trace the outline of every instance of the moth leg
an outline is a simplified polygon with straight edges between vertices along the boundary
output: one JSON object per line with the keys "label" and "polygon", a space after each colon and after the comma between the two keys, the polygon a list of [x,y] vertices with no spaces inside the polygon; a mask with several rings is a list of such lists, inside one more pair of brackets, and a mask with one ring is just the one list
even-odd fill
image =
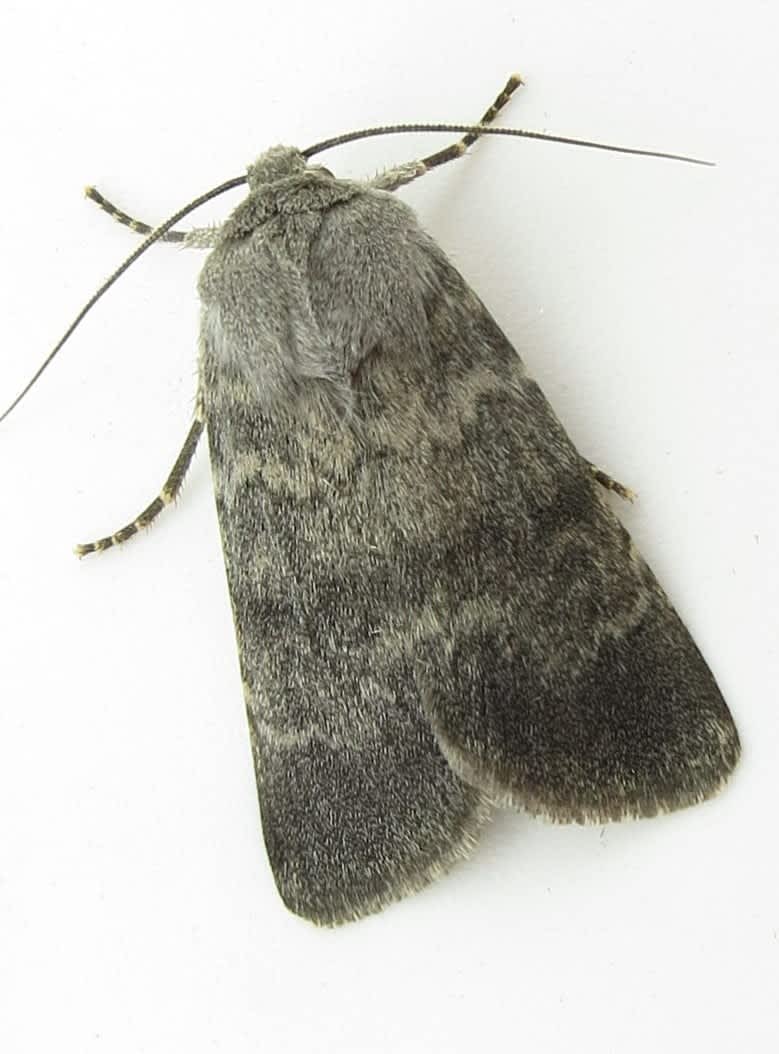
{"label": "moth leg", "polygon": [[[480,136],[478,132],[468,132],[459,141],[423,159],[422,164],[429,170],[456,159],[463,155],[468,149]],[[500,111],[507,103],[515,91],[523,82],[518,74],[513,74],[490,106],[484,113],[478,123],[483,125],[487,125],[492,123]]]}
{"label": "moth leg", "polygon": [[[87,186],[85,190],[85,196],[96,204],[105,212],[119,223],[144,236],[151,234],[155,228],[147,223],[133,218],[104,197],[95,187]],[[213,246],[216,240],[217,228],[195,228],[189,231],[170,230],[158,240],[174,243],[184,244],[189,247],[202,248],[209,248]]]}
{"label": "moth leg", "polygon": [[632,503],[636,500],[637,494],[629,488],[612,478],[592,463],[588,461],[586,463],[595,479],[604,489],[614,492],[621,498]]}
{"label": "moth leg", "polygon": [[148,527],[164,508],[175,500],[180,490],[204,428],[205,418],[202,408],[197,407],[195,417],[185,441],[169,475],[157,497],[131,522],[111,535],[89,543],[77,545],[74,550],[77,556],[82,557],[94,552],[101,552],[126,541],[143,528]]}
{"label": "moth leg", "polygon": [[[461,157],[480,136],[478,132],[469,132],[456,142],[441,150],[421,160],[402,165],[379,174],[373,179],[369,181],[369,185],[377,189],[392,191],[410,182],[434,168]],[[523,82],[518,74],[513,74],[490,106],[485,112],[478,123],[483,125],[490,124],[509,100],[514,92]]]}

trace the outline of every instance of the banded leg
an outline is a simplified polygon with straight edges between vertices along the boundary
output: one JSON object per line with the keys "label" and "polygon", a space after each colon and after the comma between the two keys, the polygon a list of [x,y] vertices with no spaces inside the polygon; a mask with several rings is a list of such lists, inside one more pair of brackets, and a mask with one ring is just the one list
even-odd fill
{"label": "banded leg", "polygon": [[[155,228],[144,222],[134,218],[120,209],[100,193],[95,187],[87,186],[85,190],[85,196],[96,204],[105,212],[119,223],[144,236],[151,234]],[[184,244],[189,247],[200,248],[211,248],[215,243],[217,228],[207,227],[205,228],[194,228],[190,231],[172,230],[163,235],[159,240],[173,243]]]}
{"label": "banded leg", "polygon": [[[392,191],[410,182],[434,168],[461,157],[480,136],[478,132],[469,132],[456,142],[421,160],[402,165],[379,174],[369,184],[377,189]],[[483,125],[490,124],[509,100],[515,91],[523,82],[518,74],[513,74],[504,87],[483,115],[478,123]]]}
{"label": "banded leg", "polygon": [[90,543],[80,544],[75,547],[74,551],[79,558],[94,552],[101,552],[126,541],[144,528],[150,525],[163,509],[175,500],[180,490],[204,428],[205,418],[199,406],[196,410],[195,418],[175,463],[158,496],[130,523],[113,534]]}
{"label": "banded leg", "polygon": [[592,463],[588,461],[586,463],[595,479],[604,489],[614,492],[621,498],[632,503],[636,500],[637,495],[629,488],[620,483],[609,476]]}
{"label": "banded leg", "polygon": [[[479,137],[479,132],[469,132],[457,142],[423,159],[422,163],[429,170],[462,156]],[[518,74],[513,74],[491,105],[485,112],[478,123],[484,125],[491,124],[497,116],[500,111],[507,103],[515,91],[523,82]]]}

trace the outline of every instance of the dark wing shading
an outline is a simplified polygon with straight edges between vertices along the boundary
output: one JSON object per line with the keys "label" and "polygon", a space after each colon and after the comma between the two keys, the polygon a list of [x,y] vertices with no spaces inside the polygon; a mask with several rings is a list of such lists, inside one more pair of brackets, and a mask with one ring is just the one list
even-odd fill
{"label": "dark wing shading", "polygon": [[[428,587],[436,602],[437,630],[417,651],[419,691],[439,744],[456,773],[497,800],[558,821],[595,822],[655,814],[703,801],[719,789],[739,759],[739,739],[733,720],[711,673],[691,637],[534,382],[527,377],[503,334],[457,273],[441,261],[441,287],[446,291],[430,315],[433,340],[451,379],[438,413],[460,419],[459,443],[434,454],[433,487],[448,498],[454,512],[440,534],[439,565]],[[485,383],[485,370],[501,378],[492,386]]]}
{"label": "dark wing shading", "polygon": [[[728,710],[694,643],[611,511],[544,398],[481,303],[398,201],[371,191],[315,215],[264,217],[262,231],[214,251],[201,278],[204,312],[201,372],[216,495],[250,725],[266,846],[281,895],[292,910],[320,924],[360,917],[425,883],[469,851],[494,799],[562,820],[603,820],[675,808],[707,797],[718,788],[738,759],[738,738]],[[325,394],[339,370],[353,400],[349,412]],[[306,366],[296,379],[284,372],[295,357]],[[272,365],[274,399],[266,394]],[[334,360],[318,369],[316,354]]]}
{"label": "dark wing shading", "polygon": [[[487,795],[461,781],[444,758],[420,703],[414,655],[404,645],[405,610],[424,610],[426,585],[405,555],[404,529],[395,512],[383,515],[381,502],[393,500],[391,479],[359,438],[314,398],[287,407],[281,397],[269,408],[266,385],[255,385],[238,338],[224,321],[222,303],[244,272],[268,254],[266,270],[281,302],[266,329],[278,329],[291,346],[307,337],[314,344],[304,285],[297,278],[293,247],[286,256],[269,238],[227,246],[205,272],[213,300],[205,299],[202,333],[201,382],[207,417],[211,464],[250,729],[265,842],[280,895],[291,910],[319,924],[335,924],[364,916],[421,887],[470,853],[492,809]],[[241,284],[242,303],[252,314],[250,333],[261,329],[267,296],[259,281],[255,303]],[[267,341],[257,339],[257,354],[267,351]]]}
{"label": "dark wing shading", "polygon": [[[491,808],[487,796],[460,781],[446,762],[419,704],[412,659],[393,644],[386,605],[401,606],[416,595],[417,584],[393,569],[374,543],[371,521],[359,520],[350,507],[351,478],[339,478],[331,447],[307,446],[305,432],[280,433],[236,389],[230,394],[230,415],[209,417],[210,450],[224,554],[236,628],[266,847],[280,894],[290,910],[320,924],[334,924],[363,916],[421,887],[470,852]],[[225,394],[225,385],[213,385],[211,394]]]}
{"label": "dark wing shading", "polygon": [[[361,410],[372,456],[381,459],[387,496],[380,516],[393,515],[404,542],[395,560],[413,566],[424,605],[406,613],[403,632],[414,659],[419,697],[444,754],[460,778],[500,801],[561,821],[599,821],[650,815],[701,801],[717,791],[739,759],[739,739],[732,717],[700,652],[545,399],[489,313],[435,244],[418,238],[427,293],[428,348],[379,346],[360,371]],[[338,318],[346,295],[340,275],[326,272],[319,316]]]}

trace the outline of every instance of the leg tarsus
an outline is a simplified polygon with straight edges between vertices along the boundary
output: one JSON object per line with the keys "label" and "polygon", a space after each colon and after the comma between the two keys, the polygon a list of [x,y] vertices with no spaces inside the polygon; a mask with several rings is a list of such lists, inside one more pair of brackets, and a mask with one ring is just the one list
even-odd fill
{"label": "leg tarsus", "polygon": [[[472,144],[480,137],[478,132],[468,132],[459,141],[423,159],[422,162],[428,170],[438,166],[463,155]],[[478,123],[482,125],[488,125],[492,123],[500,111],[507,103],[516,89],[524,83],[518,74],[513,74],[490,106],[481,117]]]}
{"label": "leg tarsus", "polygon": [[198,408],[195,419],[175,463],[159,494],[134,520],[111,535],[92,542],[77,545],[73,551],[80,558],[95,552],[101,552],[124,542],[152,523],[163,509],[174,501],[178,494],[204,428],[204,417],[202,411]]}
{"label": "leg tarsus", "polygon": [[[377,189],[392,191],[410,182],[434,168],[461,157],[480,136],[478,132],[469,132],[456,142],[421,160],[398,166],[381,173],[370,181],[370,185]],[[478,123],[483,125],[491,123],[516,90],[523,82],[519,75],[515,74],[508,79],[506,84],[493,102],[483,115]]]}
{"label": "leg tarsus", "polygon": [[[94,187],[88,185],[85,189],[85,196],[120,224],[129,228],[140,235],[147,236],[154,231],[154,227],[129,215],[111,202]],[[189,231],[170,230],[159,239],[166,242],[182,244],[197,248],[210,248],[214,244],[216,228],[195,228]]]}
{"label": "leg tarsus", "polygon": [[632,503],[636,500],[637,496],[635,492],[608,475],[591,462],[587,461],[587,464],[596,481],[605,489],[616,493],[619,497]]}

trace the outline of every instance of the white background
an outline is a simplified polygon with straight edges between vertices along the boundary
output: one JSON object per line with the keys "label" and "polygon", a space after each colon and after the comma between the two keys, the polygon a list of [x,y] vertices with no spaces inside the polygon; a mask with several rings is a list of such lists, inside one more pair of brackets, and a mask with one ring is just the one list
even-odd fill
{"label": "white background", "polygon": [[[582,452],[639,492],[639,503],[620,512],[708,656],[741,729],[745,755],[731,786],[714,802],[667,818],[606,828],[557,828],[502,813],[472,860],[424,892],[362,923],[324,932],[288,914],[276,894],[261,838],[231,620],[204,445],[176,509],[123,550],[78,563],[70,546],[118,528],[155,495],[187,430],[194,389],[199,255],[160,245],[142,259],[90,316],[27,400],[0,428],[0,642],[0,1047],[9,1054],[393,1051],[775,1051],[777,1030],[779,879],[777,872],[777,471],[777,156],[774,4],[681,2],[282,3],[6,3],[0,16],[2,344],[0,402],[13,397],[95,287],[138,242],[80,196],[88,181],[143,218],[158,221],[280,140],[303,147],[330,134],[387,121],[475,119],[514,69],[528,81],[501,120],[520,126],[699,155],[719,162],[715,170],[495,138],[406,192],[406,197],[491,309],[542,384]],[[429,151],[442,140],[377,139],[322,157],[339,174],[356,176]],[[238,198],[234,193],[197,219],[223,216]]]}

